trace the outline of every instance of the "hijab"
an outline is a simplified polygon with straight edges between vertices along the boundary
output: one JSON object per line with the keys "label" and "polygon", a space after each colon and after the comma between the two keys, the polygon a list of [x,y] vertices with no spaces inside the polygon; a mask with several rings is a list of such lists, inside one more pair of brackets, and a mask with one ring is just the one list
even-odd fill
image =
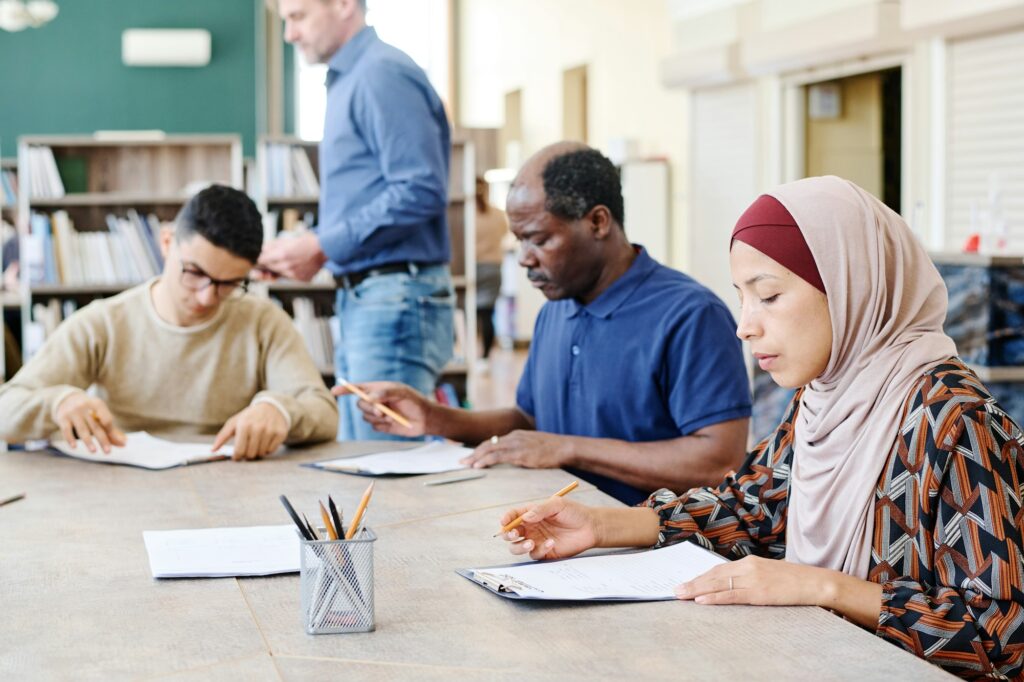
{"label": "hijab", "polygon": [[[780,186],[755,202],[738,225],[733,238],[749,243],[826,293],[833,336],[833,347],[825,370],[804,388],[795,422],[786,537],[786,557],[788,561],[834,569],[866,579],[870,565],[875,487],[899,432],[904,404],[922,374],[939,362],[956,355],[956,346],[942,329],[947,307],[947,290],[937,270],[902,218],[853,182],[830,176],[804,179]],[[798,240],[793,240],[794,225],[814,263],[810,272]]]}

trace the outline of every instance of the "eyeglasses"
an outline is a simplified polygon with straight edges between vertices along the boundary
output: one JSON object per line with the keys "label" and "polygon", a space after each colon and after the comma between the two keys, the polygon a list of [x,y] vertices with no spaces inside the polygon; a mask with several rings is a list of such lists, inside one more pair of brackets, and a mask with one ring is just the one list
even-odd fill
{"label": "eyeglasses", "polygon": [[240,292],[239,295],[243,295],[248,291],[249,280],[245,278],[234,280],[218,280],[211,277],[198,268],[182,265],[180,279],[181,283],[184,287],[193,291],[201,291],[212,285],[215,289],[216,296],[221,299],[226,298],[236,292]]}

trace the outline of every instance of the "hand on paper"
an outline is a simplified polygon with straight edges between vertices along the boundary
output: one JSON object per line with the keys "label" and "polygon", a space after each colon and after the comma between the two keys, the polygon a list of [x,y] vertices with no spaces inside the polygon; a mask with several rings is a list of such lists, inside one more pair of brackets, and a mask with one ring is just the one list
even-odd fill
{"label": "hand on paper", "polygon": [[571,451],[569,439],[563,436],[530,430],[516,430],[507,434],[480,444],[462,463],[473,468],[483,468],[505,463],[525,468],[558,468],[570,465]]}
{"label": "hand on paper", "polygon": [[232,459],[236,461],[246,459],[257,459],[273,452],[284,443],[288,433],[285,418],[277,407],[267,402],[261,402],[250,406],[233,416],[228,420],[217,435],[211,451],[215,452],[234,437],[234,453]]}
{"label": "hand on paper", "polygon": [[876,625],[881,601],[881,585],[856,578],[834,570],[753,556],[748,557],[717,566],[692,581],[679,585],[675,591],[677,598],[704,604],[801,605],[814,605],[833,609],[865,627]]}
{"label": "hand on paper", "polygon": [[527,554],[534,559],[557,559],[575,555],[597,545],[596,518],[595,509],[558,497],[553,497],[536,506],[515,508],[506,512],[500,520],[502,528],[523,514],[523,523],[502,536],[511,543],[509,548],[512,553],[518,555]]}
{"label": "hand on paper", "polygon": [[114,426],[112,414],[104,401],[83,392],[75,391],[62,400],[55,411],[57,424],[68,444],[73,448],[77,447],[77,439],[81,439],[90,452],[95,453],[97,444],[104,452],[109,454],[112,446],[123,446],[126,442],[125,434]]}
{"label": "hand on paper", "polygon": [[[381,411],[374,403],[359,399],[356,404],[363,414],[363,419],[379,432],[411,437],[420,436],[435,431],[428,431],[428,418],[431,412],[432,403],[416,390],[404,384],[396,382],[366,382],[355,385],[372,399],[381,403],[406,418],[410,426],[403,426]],[[342,384],[332,387],[332,394],[336,396],[350,395],[354,392]]]}
{"label": "hand on paper", "polygon": [[309,232],[299,236],[275,239],[264,245],[262,252],[258,261],[258,266],[279,276],[307,282],[313,279],[327,261],[327,257],[321,249],[316,234]]}

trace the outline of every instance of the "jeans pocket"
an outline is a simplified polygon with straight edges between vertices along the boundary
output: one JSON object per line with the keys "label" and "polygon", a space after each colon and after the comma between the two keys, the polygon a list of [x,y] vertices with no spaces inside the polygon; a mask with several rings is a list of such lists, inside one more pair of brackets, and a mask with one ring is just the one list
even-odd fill
{"label": "jeans pocket", "polygon": [[426,295],[419,296],[418,300],[421,305],[432,307],[454,308],[456,299],[455,295],[450,289],[444,288],[440,288]]}
{"label": "jeans pocket", "polygon": [[442,288],[425,295],[418,297],[419,317],[423,347],[424,360],[435,372],[439,372],[452,357],[454,342],[455,295],[450,288]]}
{"label": "jeans pocket", "polygon": [[388,307],[401,306],[410,302],[410,287],[408,275],[399,274],[371,277],[366,279],[351,290],[351,298],[358,306],[384,306]]}

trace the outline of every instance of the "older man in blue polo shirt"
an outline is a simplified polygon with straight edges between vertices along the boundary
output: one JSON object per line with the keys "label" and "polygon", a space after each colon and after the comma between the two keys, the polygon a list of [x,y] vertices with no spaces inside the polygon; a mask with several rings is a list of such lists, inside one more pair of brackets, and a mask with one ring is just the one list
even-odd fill
{"label": "older man in blue polo shirt", "polygon": [[658,264],[643,249],[628,242],[623,226],[623,202],[618,174],[611,162],[597,151],[578,144],[562,143],[543,149],[523,166],[512,186],[506,203],[510,226],[521,245],[520,264],[549,300],[539,314],[526,367],[519,383],[516,408],[474,412],[436,405],[408,387],[384,382],[363,384],[371,396],[405,415],[412,426],[400,426],[368,403],[360,402],[366,420],[379,430],[405,435],[428,433],[481,444],[467,460],[477,468],[505,462],[533,468],[563,467],[624,502],[634,504],[657,488],[682,489],[719,482],[744,456],[750,410],[748,382],[733,319],[723,303],[713,293],[684,274]]}
{"label": "older man in blue polo shirt", "polygon": [[[319,149],[321,191],[317,232],[267,243],[259,262],[266,270],[295,279],[310,280],[325,264],[336,276],[338,287],[336,307],[343,341],[336,347],[336,371],[350,381],[389,379],[410,384],[429,393],[452,352],[454,295],[449,269],[450,251],[447,221],[447,187],[451,135],[443,105],[424,73],[407,55],[380,40],[365,22],[366,0],[276,0],[277,8],[285,23],[285,39],[299,47],[310,63],[327,63],[325,132]],[[339,439],[382,437],[360,420],[352,398],[340,401]]]}

